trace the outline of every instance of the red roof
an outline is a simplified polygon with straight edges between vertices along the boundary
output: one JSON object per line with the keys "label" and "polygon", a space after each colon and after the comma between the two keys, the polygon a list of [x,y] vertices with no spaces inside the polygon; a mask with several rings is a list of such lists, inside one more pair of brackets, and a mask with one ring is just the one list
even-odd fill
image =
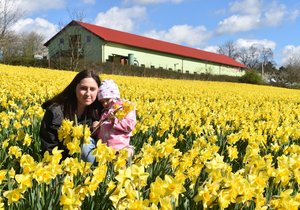
{"label": "red roof", "polygon": [[[176,55],[186,57],[217,63],[223,64],[236,67],[245,68],[247,67],[242,64],[227,56],[215,53],[205,51],[180,45],[150,38],[129,33],[107,28],[91,24],[78,21],[73,21],[67,25],[74,23],[78,24],[87,30],[106,41],[135,47]],[[47,47],[47,44],[51,39],[45,44]]]}

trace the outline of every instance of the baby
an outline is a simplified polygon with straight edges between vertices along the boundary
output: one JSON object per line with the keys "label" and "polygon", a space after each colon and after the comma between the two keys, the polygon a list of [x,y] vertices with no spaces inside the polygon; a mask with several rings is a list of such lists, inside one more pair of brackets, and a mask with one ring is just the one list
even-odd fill
{"label": "baby", "polygon": [[117,151],[124,148],[128,148],[128,155],[131,156],[134,154],[134,147],[130,143],[130,138],[132,135],[132,131],[136,124],[136,111],[134,106],[129,100],[120,99],[120,95],[119,88],[113,80],[109,79],[101,82],[101,85],[98,92],[98,99],[103,107],[103,111],[101,117],[99,121],[94,121],[92,127],[94,130],[94,136],[97,140],[101,139],[102,143],[106,143],[110,147],[111,147]]}

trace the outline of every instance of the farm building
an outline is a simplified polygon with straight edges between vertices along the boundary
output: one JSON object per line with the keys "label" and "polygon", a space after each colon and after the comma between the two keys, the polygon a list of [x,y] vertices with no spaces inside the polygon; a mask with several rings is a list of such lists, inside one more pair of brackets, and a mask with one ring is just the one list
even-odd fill
{"label": "farm building", "polygon": [[198,74],[203,73],[208,73],[216,75],[222,75],[239,76],[243,75],[246,68],[244,65],[227,56],[184,46],[172,43],[137,35],[82,22],[73,20],[49,40],[44,45],[48,47],[49,55],[49,63],[50,67],[62,68],[64,63],[72,64],[75,68],[80,62],[82,66],[95,65],[105,62],[112,62],[127,65],[135,65],[148,68],[161,68],[186,73]]}

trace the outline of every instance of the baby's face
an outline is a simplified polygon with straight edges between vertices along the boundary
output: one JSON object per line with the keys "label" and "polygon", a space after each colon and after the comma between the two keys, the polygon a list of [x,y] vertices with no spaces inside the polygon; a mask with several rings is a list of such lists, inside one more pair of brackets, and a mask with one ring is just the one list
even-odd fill
{"label": "baby's face", "polygon": [[108,99],[101,99],[100,102],[104,108],[109,108],[110,104],[112,103],[112,99],[110,98],[106,98]]}

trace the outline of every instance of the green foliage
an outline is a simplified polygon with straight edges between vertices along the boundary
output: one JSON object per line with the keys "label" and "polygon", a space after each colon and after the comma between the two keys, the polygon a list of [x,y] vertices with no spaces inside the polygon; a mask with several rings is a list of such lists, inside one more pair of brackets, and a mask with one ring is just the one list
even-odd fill
{"label": "green foliage", "polygon": [[249,70],[240,78],[240,82],[244,83],[257,84],[262,84],[264,83],[262,78],[261,75],[254,70]]}
{"label": "green foliage", "polygon": [[48,67],[48,63],[47,59],[36,59],[32,57],[20,56],[10,56],[12,57],[7,57],[5,61],[3,63],[10,65],[20,66],[19,65],[30,67],[30,66],[35,67]]}

